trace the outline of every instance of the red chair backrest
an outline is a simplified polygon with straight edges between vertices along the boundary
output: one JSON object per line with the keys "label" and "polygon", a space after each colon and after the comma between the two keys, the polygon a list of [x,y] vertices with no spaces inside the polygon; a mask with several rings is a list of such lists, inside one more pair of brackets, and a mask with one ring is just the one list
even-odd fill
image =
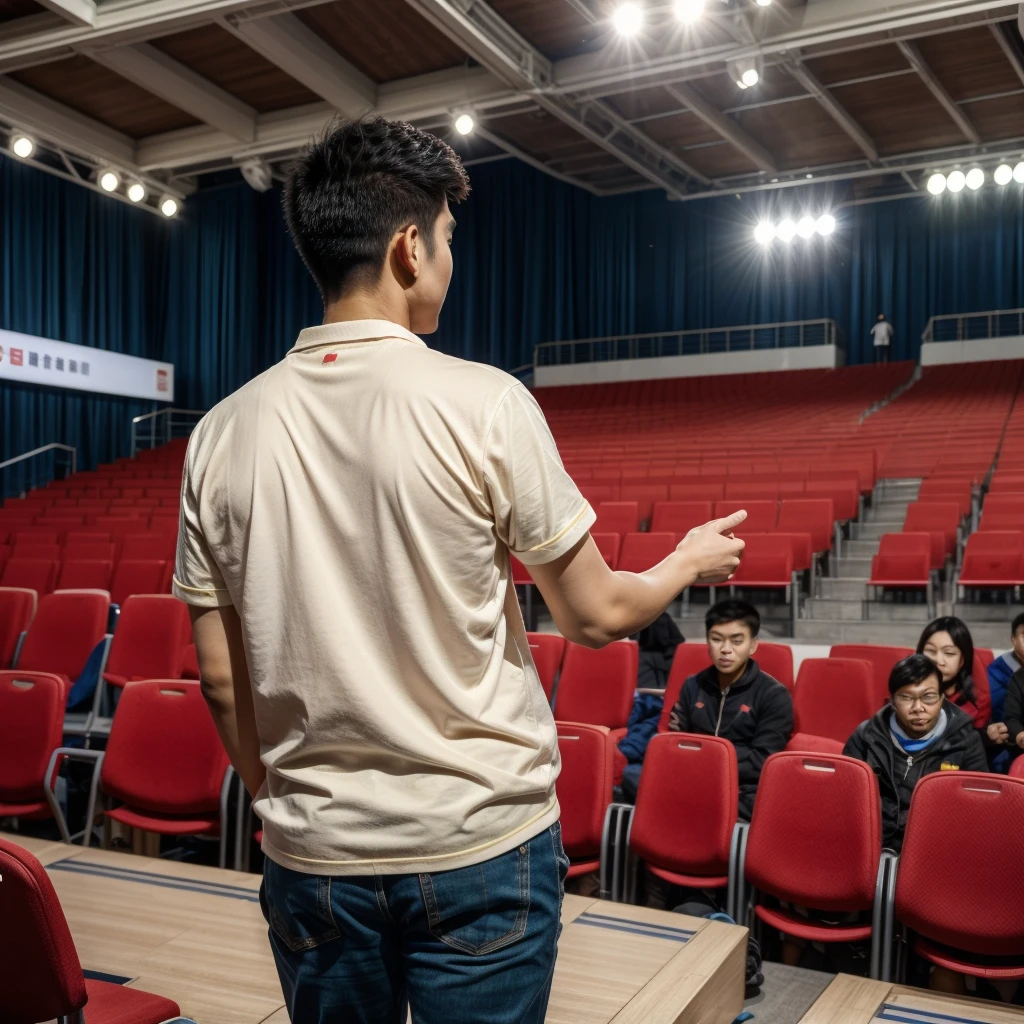
{"label": "red chair backrest", "polygon": [[70,560],[63,563],[57,585],[57,590],[78,589],[94,589],[107,590],[109,586],[114,564],[109,560]]}
{"label": "red chair backrest", "polygon": [[562,840],[567,854],[572,860],[597,858],[600,854],[605,813],[612,800],[613,778],[613,740],[606,728],[578,723],[557,722],[561,769],[556,785],[556,791],[561,811]]}
{"label": "red chair backrest", "polygon": [[18,542],[13,548],[12,557],[19,559],[53,561],[60,561],[62,557],[62,550],[59,544],[42,543]]}
{"label": "red chair backrest", "polygon": [[729,741],[718,737],[671,732],[653,737],[646,751],[630,834],[630,847],[636,855],[655,866],[678,873],[713,876],[727,874],[732,833],[737,818],[738,798],[738,773],[735,749]]}
{"label": "red chair backrest", "polygon": [[63,561],[96,560],[101,560],[113,562],[115,558],[115,545],[108,541],[73,541],[69,539],[63,551]]}
{"label": "red chair backrest", "polygon": [[763,671],[775,679],[792,692],[794,685],[794,662],[792,648],[787,644],[767,642],[759,642],[755,653],[753,657]]}
{"label": "red chair backrest", "polygon": [[638,647],[635,641],[620,640],[597,651],[568,642],[556,696],[554,713],[556,719],[605,726],[611,729],[624,728],[628,722],[637,683],[638,663]]}
{"label": "red chair backrest", "polygon": [[166,588],[167,561],[161,560],[129,560],[121,559],[114,574],[111,586],[111,603],[123,605],[129,597],[138,594],[161,594]]}
{"label": "red chair backrest", "polygon": [[902,532],[904,533],[889,533],[881,536],[878,552],[882,556],[895,555],[901,556],[912,555],[924,555],[930,557],[931,551],[931,537],[929,533]]}
{"label": "red chair backrest", "polygon": [[[49,760],[53,751],[62,743],[65,696],[63,680],[52,674],[11,670],[0,672],[0,802],[34,802],[43,799],[43,785]],[[0,1009],[3,997],[0,992]]]}
{"label": "red chair backrest", "polygon": [[183,653],[182,664],[180,672],[181,678],[199,680],[200,676],[196,646],[194,643],[186,646]]}
{"label": "red chair backrest", "polygon": [[148,533],[130,534],[124,537],[121,550],[121,558],[130,561],[165,560],[173,554],[172,546],[166,537],[160,534]]}
{"label": "red chair backrest", "polygon": [[912,503],[908,506],[904,526],[904,532],[942,532],[948,539],[954,537],[961,517],[957,502],[925,501]]}
{"label": "red chair backrest", "polygon": [[1011,778],[1024,779],[1024,757],[1018,755],[1011,763],[1008,774]]}
{"label": "red chair backrest", "polygon": [[101,781],[104,792],[140,810],[163,814],[207,814],[218,810],[223,779],[229,763],[197,682],[185,680],[150,680],[128,683],[124,688],[113,722],[101,773]]}
{"label": "red chair backrest", "polygon": [[860,659],[824,658],[807,658],[802,662],[794,693],[794,714],[797,731],[829,738],[844,744],[860,723],[869,718],[877,711],[873,667],[869,662]]}
{"label": "red chair backrest", "polygon": [[566,641],[561,635],[528,632],[527,636],[531,655],[545,693],[549,701],[554,691],[554,687],[564,658],[566,647]]}
{"label": "red chair backrest", "polygon": [[192,633],[190,617],[187,606],[170,595],[135,595],[128,598],[122,607],[111,645],[106,668],[108,676],[117,677],[116,682],[146,679],[165,679],[178,677],[183,666],[185,648],[190,644]]}
{"label": "red chair backrest", "polygon": [[877,779],[867,763],[847,757],[785,751],[771,755],[764,764],[758,786],[746,849],[745,877],[756,889],[800,906],[833,911],[860,911],[872,908],[882,844],[880,801]]}
{"label": "red chair backrest", "polygon": [[813,551],[831,550],[835,516],[832,498],[820,498],[818,499],[785,499],[781,502],[778,519],[778,528],[798,532],[806,532],[811,535]]}
{"label": "red chair backrest", "polygon": [[878,709],[889,699],[888,680],[892,669],[898,661],[914,653],[913,648],[889,646],[848,644],[832,645],[830,657],[862,660],[870,662],[873,667],[874,689],[874,700]]}
{"label": "red chair backrest", "polygon": [[654,505],[651,526],[651,532],[668,532],[683,536],[692,529],[710,521],[713,517],[713,506],[711,501],[674,501],[672,502],[659,502]]}
{"label": "red chair backrest", "polygon": [[685,680],[711,666],[711,660],[706,644],[692,643],[683,643],[676,647],[665,690],[663,707],[658,726],[658,733],[667,732],[671,710],[677,701]]}
{"label": "red chair backrest", "polygon": [[32,1024],[70,1015],[84,1007],[88,996],[79,959],[55,890],[45,870],[35,856],[13,842],[0,838],[0,922],[0,961],[4,966],[4,983],[0,995],[0,1016],[6,1024]]}
{"label": "red chair backrest", "polygon": [[596,522],[593,528],[595,532],[626,534],[637,531],[639,527],[639,513],[637,501],[601,502],[596,509]]}
{"label": "red chair backrest", "polygon": [[[1019,869],[1024,860],[1024,780],[983,773],[937,772],[925,776],[914,788],[898,871],[895,898],[896,918],[927,939],[978,955],[1024,957],[1024,873]],[[936,868],[935,852],[944,848],[956,849],[958,861],[967,869],[952,876]]]}
{"label": "red chair backrest", "polygon": [[0,580],[0,587],[32,589],[41,597],[52,592],[56,582],[59,562],[51,560],[39,560],[17,559],[12,557],[5,565]]}
{"label": "red chair backrest", "polygon": [[0,588],[0,669],[5,669],[11,664],[20,634],[28,629],[34,617],[38,600],[36,592],[30,589],[8,588]]}
{"label": "red chair backrest", "polygon": [[774,534],[755,534],[744,536],[746,545],[740,565],[734,574],[732,582],[737,586],[745,584],[754,585],[767,584],[790,585],[793,569],[793,549]]}
{"label": "red chair backrest", "polygon": [[1024,531],[990,531],[980,530],[968,536],[964,553],[971,554],[1001,554],[1007,552],[1017,552],[1024,549]]}
{"label": "red chair backrest", "polygon": [[621,543],[621,535],[617,533],[592,533],[591,536],[602,557],[613,571],[617,568]]}
{"label": "red chair backrest", "polygon": [[714,507],[714,518],[724,518],[741,509],[747,510],[747,518],[741,526],[739,531],[753,533],[766,532],[776,527],[778,512],[778,502],[769,500],[761,500],[739,501],[731,499],[717,502]]}
{"label": "red chair backrest", "polygon": [[826,737],[816,736],[801,732],[797,732],[792,735],[785,748],[786,751],[795,751],[805,753],[814,753],[830,755],[841,755],[846,744]]}
{"label": "red chair backrest", "polygon": [[49,672],[68,676],[72,682],[80,675],[91,653],[105,636],[109,612],[109,597],[102,591],[63,591],[45,596],[40,600],[35,617],[29,629],[18,660],[17,669]]}
{"label": "red chair backrest", "polygon": [[965,554],[961,565],[960,582],[964,585],[971,585],[974,580],[1001,585],[1015,585],[1024,581],[1024,555],[1018,551],[1007,551],[1002,553],[991,552],[969,552]]}
{"label": "red chair backrest", "polygon": [[617,568],[622,571],[637,573],[644,572],[660,562],[673,553],[676,547],[676,536],[672,533],[645,533],[633,532],[625,535],[622,539]]}

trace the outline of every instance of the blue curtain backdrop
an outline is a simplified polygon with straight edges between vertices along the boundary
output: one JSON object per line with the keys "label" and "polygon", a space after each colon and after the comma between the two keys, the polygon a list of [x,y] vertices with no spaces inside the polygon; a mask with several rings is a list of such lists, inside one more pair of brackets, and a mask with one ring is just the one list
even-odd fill
{"label": "blue curtain backdrop", "polygon": [[[510,159],[472,168],[473,194],[456,212],[455,273],[435,345],[448,352],[510,368],[529,363],[538,342],[602,335],[832,317],[847,335],[852,364],[871,358],[868,330],[877,312],[884,311],[896,328],[893,358],[916,358],[924,324],[934,314],[1024,306],[1024,189],[988,186],[976,194],[911,199],[843,209],[832,240],[763,250],[751,240],[757,219],[820,211],[843,202],[843,191],[799,189],[690,203],[670,202],[656,191],[599,199]],[[176,365],[178,406],[206,408],[284,355],[300,327],[319,321],[318,293],[286,237],[277,190],[260,195],[242,183],[203,190],[189,199],[180,218],[166,222],[0,156],[0,327],[172,362]],[[54,440],[76,445],[86,466],[127,453],[130,417],[154,408],[148,403],[0,383],[0,459]]]}

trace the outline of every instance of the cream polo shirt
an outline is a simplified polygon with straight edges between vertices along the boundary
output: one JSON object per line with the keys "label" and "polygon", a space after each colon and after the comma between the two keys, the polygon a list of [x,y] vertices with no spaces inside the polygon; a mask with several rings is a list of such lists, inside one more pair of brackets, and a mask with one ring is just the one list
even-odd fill
{"label": "cream polo shirt", "polygon": [[554,786],[559,767],[555,725],[535,670],[510,575],[509,549],[526,564],[546,563],[566,552],[588,531],[596,516],[564,469],[542,414],[531,394],[514,378],[494,368],[442,355],[393,322],[367,320],[304,329],[286,358],[226,399],[205,416],[192,435],[185,469],[174,593],[189,604],[205,607],[233,604],[241,616],[266,780],[254,803],[264,827],[263,851],[277,863],[304,872],[334,875],[413,873],[454,869],[498,856],[555,823],[559,813]]}

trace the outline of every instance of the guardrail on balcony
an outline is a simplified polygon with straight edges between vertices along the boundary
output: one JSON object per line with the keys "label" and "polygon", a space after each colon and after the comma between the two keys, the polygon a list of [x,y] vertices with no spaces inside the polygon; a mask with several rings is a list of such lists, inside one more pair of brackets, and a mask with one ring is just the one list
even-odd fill
{"label": "guardrail on balcony", "polygon": [[135,417],[131,423],[131,456],[136,456],[140,451],[156,447],[168,443],[173,437],[188,436],[197,423],[205,414],[206,410],[192,410],[173,408],[167,408]]}
{"label": "guardrail on balcony", "polygon": [[923,342],[928,343],[950,341],[962,341],[980,338],[991,338],[1024,336],[1024,309],[1011,309],[982,312],[934,316],[929,319],[922,336]]}
{"label": "guardrail on balcony", "polygon": [[[64,477],[77,471],[77,448],[59,443],[50,443],[4,461],[0,463],[0,499],[17,495],[21,495],[56,478],[58,470],[63,470]],[[53,454],[53,460],[40,460],[39,457],[48,454]]]}
{"label": "guardrail on balcony", "polygon": [[599,362],[765,350],[796,347],[833,346],[845,350],[845,340],[835,321],[828,319],[811,320],[644,334],[639,333],[568,341],[557,341],[538,344],[534,350],[534,367]]}

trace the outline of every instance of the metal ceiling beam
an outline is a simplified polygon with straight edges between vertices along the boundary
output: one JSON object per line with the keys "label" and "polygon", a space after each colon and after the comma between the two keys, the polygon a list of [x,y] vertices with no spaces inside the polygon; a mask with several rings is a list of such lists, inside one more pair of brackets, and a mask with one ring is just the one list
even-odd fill
{"label": "metal ceiling beam", "polygon": [[377,100],[377,85],[345,59],[318,35],[292,14],[287,13],[274,17],[248,20],[230,15],[219,22],[229,31],[276,66],[344,114],[357,116],[373,108]]}
{"label": "metal ceiling beam", "polygon": [[786,66],[791,74],[818,102],[829,115],[857,145],[872,164],[878,164],[879,156],[876,145],[868,134],[807,67],[797,62]]}
{"label": "metal ceiling beam", "polygon": [[715,108],[691,86],[682,83],[665,87],[668,93],[735,148],[745,155],[760,169],[768,173],[777,173],[777,166],[773,156],[767,149],[755,140],[736,122]]}
{"label": "metal ceiling beam", "polygon": [[601,195],[600,191],[592,185],[571,175],[560,172],[547,165],[524,151],[501,135],[492,131],[478,124],[475,129],[475,134],[497,146],[510,155],[554,178],[587,191],[595,195]]}
{"label": "metal ceiling beam", "polygon": [[1024,59],[1002,24],[993,24],[989,26],[991,31],[1007,59],[1020,80],[1024,84]]}
{"label": "metal ceiling beam", "polygon": [[567,96],[549,95],[553,72],[552,62],[520,35],[483,0],[467,3],[462,0],[407,0],[408,4],[476,60],[515,89],[530,92],[541,107],[603,149],[612,153],[628,166],[672,195],[682,194],[688,187],[687,178],[708,181],[598,100],[578,102]]}
{"label": "metal ceiling beam", "polygon": [[134,46],[103,49],[87,53],[91,58],[154,95],[242,142],[252,142],[255,138],[256,112],[253,108],[148,43],[141,43]]}
{"label": "metal ceiling beam", "polygon": [[94,24],[96,15],[96,5],[94,0],[38,0],[45,8],[59,15],[71,24],[80,27],[90,27]]}
{"label": "metal ceiling beam", "polygon": [[977,145],[982,141],[980,135],[970,119],[953,99],[923,57],[918,48],[913,42],[906,40],[898,40],[897,45],[903,55],[913,68],[921,80],[968,140]]}

